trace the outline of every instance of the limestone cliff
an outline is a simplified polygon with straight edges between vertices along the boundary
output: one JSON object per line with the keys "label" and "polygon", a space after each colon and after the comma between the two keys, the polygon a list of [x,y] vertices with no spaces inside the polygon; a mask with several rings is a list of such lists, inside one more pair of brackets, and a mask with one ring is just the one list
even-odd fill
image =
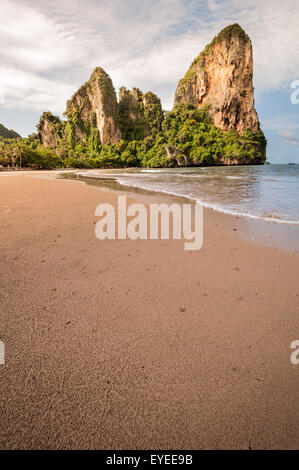
{"label": "limestone cliff", "polygon": [[159,98],[151,92],[144,93],[137,88],[131,90],[121,87],[118,102],[112,81],[107,73],[100,67],[96,68],[87,82],[80,88],[67,103],[64,123],[50,113],[43,113],[38,128],[40,141],[47,147],[56,147],[55,152],[61,158],[66,160],[63,164],[83,167],[106,166],[110,167],[135,166],[164,167],[208,165],[225,165],[264,164],[266,157],[266,139],[259,125],[258,117],[254,107],[252,46],[249,37],[237,23],[222,30],[192,63],[184,78],[179,83],[176,90],[173,110],[167,113],[163,112]]}
{"label": "limestone cliff", "polygon": [[73,96],[67,103],[66,115],[68,120],[66,129],[67,137],[69,142],[80,141],[87,143],[90,139],[95,140],[97,133],[102,146],[108,142],[115,143],[119,142],[121,138],[121,134],[118,122],[118,104],[114,88],[111,80],[109,76],[102,68],[98,67],[93,72],[88,82],[83,85]]}
{"label": "limestone cliff", "polygon": [[55,116],[50,112],[44,112],[41,117],[38,126],[37,124],[38,135],[41,142],[45,147],[56,147],[63,136],[63,130],[64,124],[60,121],[59,117]]}
{"label": "limestone cliff", "polygon": [[159,131],[163,118],[163,113],[160,99],[155,94],[150,91],[144,94],[137,88],[133,88],[131,92],[124,87],[121,87],[119,93],[119,110],[120,126],[123,140],[140,140]]}
{"label": "limestone cliff", "polygon": [[174,105],[181,103],[190,103],[197,107],[206,104],[210,106],[209,112],[216,127],[224,131],[232,129],[242,133],[244,129],[249,128],[255,133],[259,130],[258,117],[254,107],[254,98],[252,81],[253,77],[253,68],[252,47],[250,39],[241,27],[237,23],[223,29],[192,63],[185,76],[178,84],[175,95]]}
{"label": "limestone cliff", "polygon": [[108,142],[117,143],[122,139],[127,140],[141,140],[148,136],[156,134],[161,128],[163,113],[160,99],[153,92],[142,93],[138,88],[134,88],[130,91],[121,86],[118,103],[112,82],[108,74],[101,68],[96,68],[87,83],[80,87],[67,104],[65,115],[68,121],[62,123],[58,118],[49,113],[43,113],[38,128],[40,139],[43,144],[48,147],[56,147],[62,136],[57,136],[57,129],[60,125],[64,126],[64,141],[72,148],[81,143],[93,151],[98,151],[100,146]]}

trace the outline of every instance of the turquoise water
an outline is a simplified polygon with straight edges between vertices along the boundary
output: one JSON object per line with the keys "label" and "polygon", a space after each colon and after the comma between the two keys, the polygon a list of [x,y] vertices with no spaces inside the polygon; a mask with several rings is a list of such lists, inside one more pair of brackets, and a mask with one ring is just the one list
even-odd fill
{"label": "turquoise water", "polygon": [[187,197],[200,202],[209,207],[219,211],[255,219],[262,219],[279,223],[299,225],[299,165],[267,165],[263,166],[216,167],[202,168],[149,169],[127,170],[105,170],[98,171],[94,170],[82,173],[84,177],[113,179],[125,186],[131,186],[153,191],[163,192]]}

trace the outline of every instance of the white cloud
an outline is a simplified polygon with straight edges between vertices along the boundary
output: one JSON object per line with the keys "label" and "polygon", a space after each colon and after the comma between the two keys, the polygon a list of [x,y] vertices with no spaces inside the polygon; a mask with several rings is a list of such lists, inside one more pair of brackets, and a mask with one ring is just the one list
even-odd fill
{"label": "white cloud", "polygon": [[136,0],[85,0],[84,4],[78,0],[63,2],[59,0],[46,1],[20,0],[1,0],[0,12],[1,20],[0,80],[5,87],[6,102],[8,106],[42,111],[48,109],[61,114],[69,97],[89,76],[94,66],[102,66],[110,75],[117,89],[121,84],[128,87],[137,86],[144,90],[151,89],[161,97],[165,109],[172,107],[174,92],[178,79],[182,76],[193,59],[222,28],[231,23],[239,22],[252,38],[255,68],[254,81],[257,92],[279,88],[296,78],[299,68],[299,43],[297,39],[299,27],[298,0],[292,0],[215,0]]}
{"label": "white cloud", "polygon": [[71,33],[63,28],[65,27],[57,23],[50,17],[29,6],[25,2],[1,0],[1,27],[0,31],[1,53],[1,63],[17,65],[22,70],[47,71],[52,67],[66,66],[74,61],[76,57],[76,52],[66,40]]}
{"label": "white cloud", "polygon": [[288,130],[278,130],[278,135],[283,138],[284,141],[293,146],[299,146],[299,140],[294,133]]}
{"label": "white cloud", "polygon": [[286,129],[292,130],[299,129],[299,123],[298,114],[288,114],[284,115],[280,115],[279,117],[275,117],[263,120],[263,130],[273,130],[271,131],[279,130],[283,128],[288,128]]}
{"label": "white cloud", "polygon": [[43,106],[42,110],[49,110],[55,114],[63,113],[65,106],[64,102],[66,97],[71,95],[74,87],[61,81],[48,78],[44,78],[30,72],[11,68],[1,69],[0,79],[2,86],[3,94],[5,98],[4,104],[9,108],[26,108],[32,110],[41,110],[41,106]]}

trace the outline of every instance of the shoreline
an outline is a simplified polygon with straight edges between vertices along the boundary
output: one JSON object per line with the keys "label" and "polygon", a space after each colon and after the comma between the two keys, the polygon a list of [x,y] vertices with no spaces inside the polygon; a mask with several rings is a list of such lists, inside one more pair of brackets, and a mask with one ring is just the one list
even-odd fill
{"label": "shoreline", "polygon": [[[181,240],[97,240],[94,234],[95,208],[101,202],[116,204],[117,192],[54,177],[53,171],[33,176],[26,172],[9,173],[9,178],[0,176],[1,252],[0,263],[1,281],[0,302],[1,324],[0,338],[6,346],[6,365],[0,367],[1,388],[0,392],[2,425],[0,432],[0,448],[5,449],[251,449],[299,448],[298,367],[290,363],[290,342],[298,338],[299,276],[297,255],[244,239],[241,230],[232,230],[243,222],[211,210],[204,210],[204,246],[197,252],[184,251]],[[141,199],[147,204],[160,197],[127,192],[128,204]]]}
{"label": "shoreline", "polygon": [[[244,215],[229,213],[220,209],[213,208],[203,204],[204,214],[219,214],[221,216],[221,222],[223,226],[231,230],[234,225],[234,231],[238,231],[245,240],[250,241],[278,249],[295,253],[299,252],[299,226],[293,223],[281,222],[269,219],[251,217]],[[86,184],[113,191],[118,194],[128,193],[132,197],[136,197],[139,199],[146,197],[157,202],[161,199],[169,202],[176,201],[179,203],[196,203],[196,200],[189,197],[167,192],[151,190],[136,186],[127,185],[120,183],[115,179],[96,177],[90,177],[78,176],[75,179],[75,174],[83,170],[77,170],[77,171],[58,173],[56,178],[69,179],[79,181]]]}

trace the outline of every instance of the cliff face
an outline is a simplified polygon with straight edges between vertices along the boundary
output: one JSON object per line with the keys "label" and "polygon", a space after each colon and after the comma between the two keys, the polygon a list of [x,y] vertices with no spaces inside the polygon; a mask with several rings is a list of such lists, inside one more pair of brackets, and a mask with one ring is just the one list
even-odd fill
{"label": "cliff face", "polygon": [[148,136],[156,134],[160,130],[163,117],[163,113],[160,99],[151,92],[143,93],[137,88],[133,88],[131,92],[124,87],[120,88],[118,103],[112,82],[108,74],[102,68],[96,68],[87,83],[83,84],[67,103],[66,112],[67,121],[63,123],[49,112],[42,115],[38,128],[40,139],[43,144],[48,147],[57,147],[59,141],[62,136],[57,136],[57,129],[60,125],[64,125],[64,139],[73,148],[80,142],[87,146],[91,150],[96,151],[108,142],[117,143],[122,139],[127,140],[141,140]]}
{"label": "cliff face", "polygon": [[73,148],[80,142],[88,146],[90,150],[97,150],[108,142],[114,144],[122,140],[141,140],[148,136],[156,134],[160,130],[163,117],[163,113],[160,99],[152,92],[143,93],[137,88],[133,88],[131,92],[124,87],[120,88],[118,103],[112,82],[108,74],[102,69],[98,67],[93,72],[88,82],[79,89],[67,103],[66,112],[67,121],[63,123],[50,113],[44,113],[41,118],[38,129],[41,142],[47,147],[56,147],[60,138],[56,134],[58,122],[64,125],[64,137],[67,143]]}
{"label": "cliff face", "polygon": [[11,139],[20,138],[21,136],[13,130],[11,128],[10,130],[6,128],[6,127],[1,124],[0,125],[0,137],[7,138],[7,139]]}
{"label": "cliff face", "polygon": [[161,125],[163,117],[163,113],[160,99],[153,92],[148,92],[144,94],[137,88],[133,88],[131,92],[124,87],[121,87],[119,93],[119,120],[123,140],[140,140],[158,131]]}
{"label": "cliff face", "polygon": [[185,76],[178,84],[175,95],[174,105],[181,103],[190,103],[197,107],[207,104],[211,107],[209,111],[215,126],[225,131],[235,129],[241,134],[245,128],[250,128],[255,134],[259,128],[258,117],[254,107],[254,100],[252,80],[253,76],[253,68],[252,47],[250,39],[239,25],[235,24],[223,29],[197,58],[193,61]]}
{"label": "cliff face", "polygon": [[59,117],[55,116],[50,112],[44,112],[41,117],[38,126],[37,126],[39,138],[42,143],[45,147],[56,147],[59,141],[62,136],[62,130],[63,124],[60,120]]}
{"label": "cliff face", "polygon": [[66,114],[67,121],[61,121],[50,113],[43,113],[38,128],[40,140],[46,147],[56,147],[56,153],[62,158],[68,159],[67,164],[91,167],[96,165],[112,167],[143,166],[163,167],[172,166],[227,165],[263,164],[266,158],[266,139],[259,126],[258,117],[254,107],[252,46],[249,37],[239,25],[235,24],[223,29],[193,62],[183,78],[179,82],[176,90],[173,110],[164,115],[159,98],[151,92],[144,93],[137,88],[131,90],[121,87],[118,102],[112,82],[108,74],[101,68],[96,68],[89,79],[73,96],[67,103]]}
{"label": "cliff face", "polygon": [[68,141],[76,140],[80,140],[87,143],[90,138],[94,138],[97,130],[99,135],[100,143],[103,145],[108,142],[115,143],[119,142],[121,138],[121,134],[118,122],[118,106],[115,91],[111,80],[108,74],[101,68],[96,68],[92,74],[88,82],[79,89],[67,103],[67,108],[66,113],[68,121],[67,125]]}

